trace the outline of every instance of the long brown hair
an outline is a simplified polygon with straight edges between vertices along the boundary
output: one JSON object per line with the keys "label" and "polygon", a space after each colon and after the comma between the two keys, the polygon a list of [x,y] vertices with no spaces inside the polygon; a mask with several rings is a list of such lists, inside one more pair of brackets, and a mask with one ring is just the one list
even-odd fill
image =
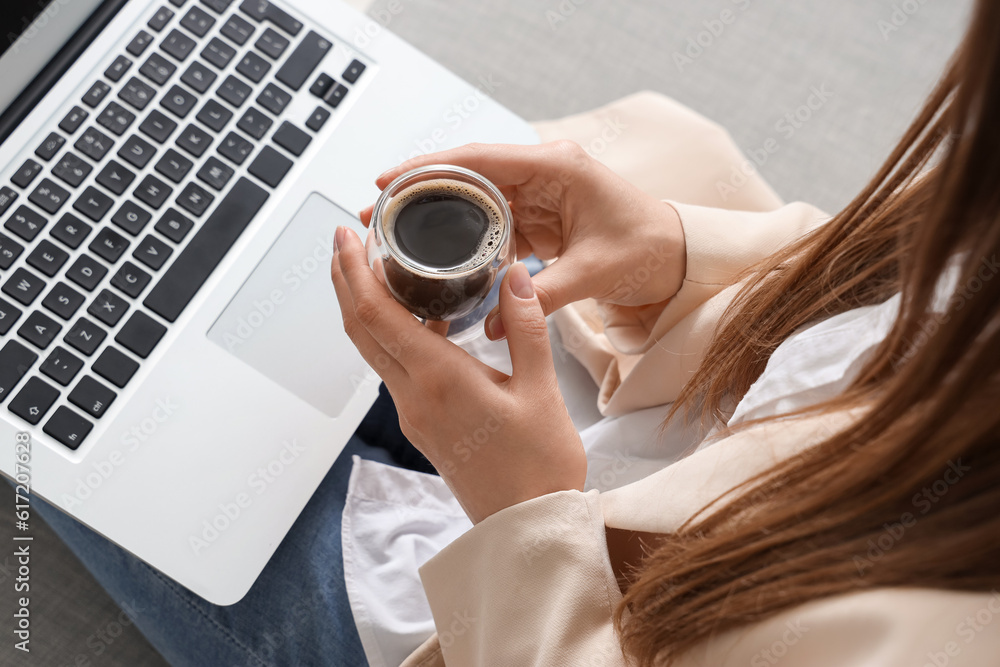
{"label": "long brown hair", "polygon": [[[775,348],[799,327],[901,293],[900,314],[886,339],[846,393],[807,412],[814,414],[862,407],[865,416],[795,459],[786,461],[709,505],[674,534],[662,538],[635,573],[615,617],[624,652],[641,666],[667,664],[713,634],[758,621],[814,599],[873,588],[911,586],[983,592],[1000,585],[1000,280],[997,276],[1000,247],[1000,2],[980,0],[967,36],[935,91],[877,176],[848,207],[824,226],[756,267],[721,322],[702,365],[687,384],[670,415],[716,422],[759,376]],[[958,286],[942,308],[934,294],[944,271],[955,271]]]}

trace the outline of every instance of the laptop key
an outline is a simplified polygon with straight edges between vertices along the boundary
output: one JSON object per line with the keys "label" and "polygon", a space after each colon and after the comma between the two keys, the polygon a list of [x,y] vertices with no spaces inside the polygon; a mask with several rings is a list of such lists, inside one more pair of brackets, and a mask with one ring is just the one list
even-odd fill
{"label": "laptop key", "polygon": [[198,113],[196,119],[214,131],[218,132],[221,131],[232,117],[233,113],[228,109],[214,99],[209,99]]}
{"label": "laptop key", "polygon": [[249,173],[255,176],[271,187],[277,187],[292,166],[292,161],[270,146],[265,146],[248,168]]}
{"label": "laptop key", "polygon": [[92,367],[97,374],[106,379],[119,388],[124,388],[139,367],[138,363],[114,347],[108,346],[94,363]]}
{"label": "laptop key", "polygon": [[251,142],[235,132],[230,132],[220,145],[218,149],[219,154],[228,159],[238,166],[243,164],[247,157],[252,153],[254,146]]}
{"label": "laptop key", "polygon": [[149,114],[144,121],[140,124],[139,129],[142,133],[161,144],[168,140],[170,136],[177,127],[177,123],[170,119],[159,111],[154,109]]}
{"label": "laptop key", "polygon": [[47,222],[45,218],[26,206],[23,205],[18,207],[12,215],[6,222],[4,226],[22,239],[29,242],[33,240],[44,227]]}
{"label": "laptop key", "polygon": [[191,220],[175,209],[170,207],[153,228],[170,240],[176,243],[180,243],[195,225]]}
{"label": "laptop key", "polygon": [[17,171],[11,177],[11,181],[16,185],[23,188],[27,188],[42,170],[42,165],[31,159],[27,159]]}
{"label": "laptop key", "polygon": [[40,311],[33,311],[28,317],[18,330],[18,335],[44,350],[48,347],[62,329],[61,325]]}
{"label": "laptop key", "polygon": [[23,268],[17,268],[15,271],[2,287],[2,291],[16,300],[23,305],[28,306],[32,303],[45,286],[44,281],[30,272]]}
{"label": "laptop key", "polygon": [[203,188],[195,183],[191,182],[186,185],[176,199],[176,203],[187,211],[195,216],[201,216],[214,200],[214,196]]}
{"label": "laptop key", "polygon": [[236,77],[230,74],[217,91],[218,96],[235,107],[240,108],[252,93],[252,87]]}
{"label": "laptop key", "polygon": [[[0,297],[0,335],[6,335],[10,329],[23,312],[7,300]],[[0,360],[0,372],[2,372],[2,360]],[[1,400],[3,395],[0,395]]]}
{"label": "laptop key", "polygon": [[155,96],[155,91],[152,87],[135,77],[132,77],[118,93],[118,97],[137,110],[141,111],[145,109]]}
{"label": "laptop key", "polygon": [[217,191],[221,191],[229,181],[235,173],[234,170],[223,163],[217,157],[210,156],[197,174],[197,177],[204,182]]}
{"label": "laptop key", "polygon": [[107,153],[113,147],[114,141],[106,135],[93,127],[89,127],[74,145],[77,150],[96,162],[102,160]]}
{"label": "laptop key", "polygon": [[233,0],[201,0],[203,4],[207,6],[214,11],[221,14],[228,8],[232,1]]}
{"label": "laptop key", "polygon": [[136,120],[136,116],[116,102],[111,101],[97,119],[98,124],[106,128],[117,136],[122,136],[134,122]]}
{"label": "laptop key", "polygon": [[205,93],[217,79],[217,75],[206,66],[199,61],[194,61],[188,68],[182,76],[181,81],[199,93]]}
{"label": "laptop key", "polygon": [[0,232],[0,269],[7,270],[13,264],[23,251],[25,247],[7,235]]}
{"label": "laptop key", "polygon": [[125,142],[117,154],[120,157],[138,169],[143,169],[153,157],[157,150],[149,143],[133,133]]}
{"label": "laptop key", "polygon": [[159,173],[175,183],[180,183],[192,167],[194,163],[182,155],[174,149],[170,147],[167,151],[156,164],[155,170]]}
{"label": "laptop key", "polygon": [[37,425],[59,397],[59,391],[39,378],[33,377],[28,379],[25,385],[14,397],[9,406],[10,411],[32,425]]}
{"label": "laptop key", "polygon": [[50,214],[56,213],[69,197],[69,192],[45,177],[29,196],[29,201]]}
{"label": "laptop key", "polygon": [[172,193],[172,188],[157,178],[151,175],[147,175],[134,192],[134,196],[154,209],[159,209]]}
{"label": "laptop key", "polygon": [[69,254],[56,246],[50,241],[42,239],[29,255],[27,259],[28,264],[48,277],[54,277],[69,258]]}
{"label": "laptop key", "polygon": [[90,357],[104,340],[108,333],[100,326],[84,317],[80,317],[70,330],[64,337],[64,341],[77,350]]}
{"label": "laptop key", "polygon": [[89,376],[84,376],[68,396],[69,401],[91,417],[100,418],[117,396],[112,390],[106,387],[95,379]]}
{"label": "laptop key", "polygon": [[70,409],[64,406],[60,406],[44,426],[43,431],[71,450],[77,449],[93,428],[93,424]]}
{"label": "laptop key", "polygon": [[311,141],[312,136],[285,120],[272,137],[274,142],[296,156],[300,156],[304,151]]}
{"label": "laptop key", "polygon": [[73,203],[73,208],[95,222],[99,222],[107,213],[114,203],[112,199],[92,186],[88,186],[80,197]]}
{"label": "laptop key", "polygon": [[248,51],[237,65],[236,71],[255,83],[259,83],[271,68],[270,63],[253,51]]}
{"label": "laptop key", "polygon": [[121,319],[125,314],[128,309],[129,305],[125,300],[105,288],[98,295],[88,308],[87,312],[94,317],[110,327],[114,327]]}
{"label": "laptop key", "polygon": [[240,178],[218,205],[147,296],[143,303],[146,307],[170,322],[174,322],[222,260],[268,198],[267,191],[245,178]]}
{"label": "laptop key", "polygon": [[173,11],[166,7],[160,7],[147,24],[150,28],[156,32],[161,32],[174,15]]}
{"label": "laptop key", "polygon": [[16,191],[5,185],[0,187],[0,215],[6,214],[6,212],[17,198],[19,195]]}
{"label": "laptop key", "polygon": [[96,178],[97,183],[103,186],[116,195],[120,195],[124,193],[134,180],[136,176],[133,172],[114,160],[110,160],[101,171]]}
{"label": "laptop key", "polygon": [[149,355],[168,330],[161,324],[142,311],[135,311],[116,336],[115,341],[144,360]]}
{"label": "laptop key", "polygon": [[126,46],[126,50],[135,57],[141,56],[152,41],[153,36],[144,30],[140,30],[136,37]]}
{"label": "laptop key", "polygon": [[187,0],[169,0],[171,4],[175,6],[176,7],[180,7],[184,5],[186,1]]}
{"label": "laptop key", "polygon": [[176,140],[176,144],[195,157],[200,157],[208,148],[212,142],[212,136],[194,125],[188,125],[182,134]]}
{"label": "laptop key", "polygon": [[268,27],[256,42],[255,47],[266,55],[276,60],[281,56],[290,44],[289,40],[281,35],[272,28]]}
{"label": "laptop key", "polygon": [[68,321],[76,312],[83,303],[85,299],[85,297],[65,283],[57,282],[43,300],[42,305],[49,310],[61,318]]}
{"label": "laptop key", "polygon": [[257,102],[267,110],[276,115],[280,115],[291,100],[291,94],[274,84],[270,82],[256,99]]}
{"label": "laptop key", "polygon": [[324,94],[322,99],[329,105],[334,108],[338,107],[348,93],[348,88],[340,83],[334,83],[332,87]]}
{"label": "laptop key", "polygon": [[198,37],[204,37],[209,31],[215,23],[216,19],[197,6],[192,6],[180,21],[180,25],[194,34]]}
{"label": "laptop key", "polygon": [[82,101],[84,104],[92,108],[96,108],[103,100],[110,90],[110,86],[106,83],[102,81],[96,81],[91,87],[83,96]]}
{"label": "laptop key", "polygon": [[128,296],[136,298],[151,281],[151,276],[127,260],[111,279],[111,285],[120,290]]}
{"label": "laptop key", "polygon": [[[298,91],[332,47],[330,41],[324,38],[314,31],[310,31],[290,55],[283,66],[276,73],[275,78],[288,86],[294,91]],[[253,5],[259,0],[247,0]],[[249,3],[245,2],[244,6]]]}
{"label": "laptop key", "polygon": [[172,248],[162,241],[151,235],[147,235],[138,245],[131,255],[145,265],[154,270],[159,270],[167,260],[173,252]]}
{"label": "laptop key", "polygon": [[92,171],[93,167],[81,157],[71,152],[67,152],[63,156],[52,168],[52,173],[58,178],[73,187],[78,187]]}
{"label": "laptop key", "polygon": [[105,227],[100,229],[97,235],[88,247],[90,251],[112,264],[116,262],[128,248],[129,244],[128,240],[110,228]]}
{"label": "laptop key", "polygon": [[84,366],[83,361],[61,346],[56,346],[46,359],[41,365],[39,370],[48,377],[63,386],[67,386]]}
{"label": "laptop key", "polygon": [[133,61],[123,55],[119,55],[105,71],[104,76],[113,82],[118,82],[131,66]]}
{"label": "laptop key", "polygon": [[136,236],[152,218],[152,214],[130,200],[126,200],[110,220],[117,226],[133,236]]}
{"label": "laptop key", "polygon": [[358,60],[354,58],[342,74],[342,79],[348,83],[353,84],[357,81],[366,68],[366,65],[362,63]]}
{"label": "laptop key", "polygon": [[213,38],[201,52],[201,56],[211,64],[220,69],[224,69],[236,55],[236,49],[217,38]]}
{"label": "laptop key", "polygon": [[26,346],[15,340],[9,340],[0,351],[0,401],[4,401],[39,357],[32,351]]}
{"label": "laptop key", "polygon": [[184,119],[197,102],[197,98],[194,94],[190,93],[179,86],[175,85],[168,92],[161,100],[161,106],[168,110],[179,118]]}
{"label": "laptop key", "polygon": [[220,30],[221,34],[232,41],[241,47],[252,35],[255,30],[254,26],[238,15],[232,14],[226,21]]}
{"label": "laptop key", "polygon": [[187,58],[193,50],[196,44],[195,40],[189,37],[178,30],[174,28],[168,35],[161,44],[161,48],[169,55],[181,62]]}
{"label": "laptop key", "polygon": [[74,215],[70,213],[64,213],[63,215],[53,228],[51,232],[52,236],[63,243],[71,249],[76,249],[89,234],[92,228],[89,224],[82,221]]}
{"label": "laptop key", "polygon": [[45,161],[50,161],[65,143],[66,139],[57,133],[52,131],[48,136],[35,150],[35,155]]}
{"label": "laptop key", "polygon": [[263,112],[252,106],[241,118],[237,124],[238,128],[255,139],[261,139],[271,127],[273,123],[272,119]]}
{"label": "laptop key", "polygon": [[166,58],[157,52],[153,52],[141,67],[139,72],[158,85],[163,85],[178,68]]}
{"label": "laptop key", "polygon": [[59,128],[68,134],[72,135],[86,120],[89,115],[87,111],[75,105],[59,123]]}
{"label": "laptop key", "polygon": [[331,115],[331,113],[327,108],[320,106],[315,109],[306,122],[306,126],[310,129],[319,132],[325,124]]}
{"label": "laptop key", "polygon": [[266,20],[293,36],[297,35],[302,28],[302,23],[292,17],[283,10],[265,0],[245,0],[240,6],[240,10],[258,22]]}
{"label": "laptop key", "polygon": [[66,277],[87,291],[91,291],[97,286],[107,273],[108,269],[103,265],[88,255],[81,255],[67,271]]}
{"label": "laptop key", "polygon": [[317,97],[322,98],[326,93],[336,82],[332,77],[325,73],[321,73],[310,87],[308,92]]}

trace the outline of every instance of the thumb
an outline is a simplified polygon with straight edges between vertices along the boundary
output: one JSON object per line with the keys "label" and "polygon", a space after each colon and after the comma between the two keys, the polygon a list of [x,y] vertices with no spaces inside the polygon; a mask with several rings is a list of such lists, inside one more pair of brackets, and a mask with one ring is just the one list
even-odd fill
{"label": "thumb", "polygon": [[[544,315],[546,316],[571,303],[594,296],[594,286],[584,276],[590,275],[573,254],[568,252],[537,273],[532,281],[535,295]],[[499,315],[500,306],[496,306],[487,316],[485,327],[488,337],[494,341],[502,339],[505,335],[502,319]]]}
{"label": "thumb", "polygon": [[523,379],[530,382],[541,374],[551,373],[553,365],[547,323],[527,269],[523,263],[517,262],[508,270],[500,290],[499,299],[500,318],[507,337],[513,370],[513,377]]}
{"label": "thumb", "polygon": [[581,264],[578,258],[582,253],[570,250],[536,274],[534,281],[535,292],[544,314],[548,315],[569,304],[592,296],[593,286],[588,278],[591,272]]}

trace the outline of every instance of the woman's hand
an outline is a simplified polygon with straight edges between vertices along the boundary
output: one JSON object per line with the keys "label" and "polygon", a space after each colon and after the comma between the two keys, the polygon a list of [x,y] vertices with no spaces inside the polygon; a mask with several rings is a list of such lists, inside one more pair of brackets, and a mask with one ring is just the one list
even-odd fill
{"label": "woman's hand", "polygon": [[331,272],[347,333],[368,363],[383,379],[396,405],[403,433],[435,466],[474,524],[506,507],[552,492],[583,488],[587,464],[580,438],[570,419],[557,384],[544,315],[524,264],[514,264],[508,271],[500,290],[501,310],[513,368],[511,377],[485,365],[440,335],[425,327],[389,295],[370,269],[363,244],[354,232],[342,227],[337,230]]}
{"label": "woman's hand", "polygon": [[[409,160],[379,176],[375,184],[384,189],[395,177],[413,168],[431,164],[453,164],[472,169],[493,182],[509,200],[514,218],[517,253],[520,258],[533,254],[542,260],[560,258],[534,277],[535,290],[545,315],[571,302],[591,297],[617,306],[642,306],[661,303],[676,294],[685,276],[686,247],[679,217],[673,208],[638,189],[587,154],[580,146],[567,140],[535,146],[474,144]],[[493,340],[503,337],[502,320],[493,313],[487,319],[487,332]],[[360,212],[364,224],[370,224],[372,208]]]}

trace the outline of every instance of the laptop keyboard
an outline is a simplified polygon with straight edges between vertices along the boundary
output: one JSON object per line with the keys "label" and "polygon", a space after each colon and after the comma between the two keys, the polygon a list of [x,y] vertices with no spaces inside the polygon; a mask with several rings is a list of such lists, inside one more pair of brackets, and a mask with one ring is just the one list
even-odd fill
{"label": "laptop keyboard", "polygon": [[[81,445],[229,251],[363,73],[367,65],[354,58],[337,78],[321,71],[320,64],[335,44],[268,0],[247,0],[232,8],[233,0],[171,0],[154,11],[143,28],[128,36],[99,79],[90,82],[80,99],[71,99],[58,122],[0,190],[0,216],[7,216],[0,231],[0,316],[0,397],[9,411],[72,450]],[[295,97],[304,95],[315,101],[315,109],[301,124],[281,116]],[[236,174],[245,165],[247,176]]]}

